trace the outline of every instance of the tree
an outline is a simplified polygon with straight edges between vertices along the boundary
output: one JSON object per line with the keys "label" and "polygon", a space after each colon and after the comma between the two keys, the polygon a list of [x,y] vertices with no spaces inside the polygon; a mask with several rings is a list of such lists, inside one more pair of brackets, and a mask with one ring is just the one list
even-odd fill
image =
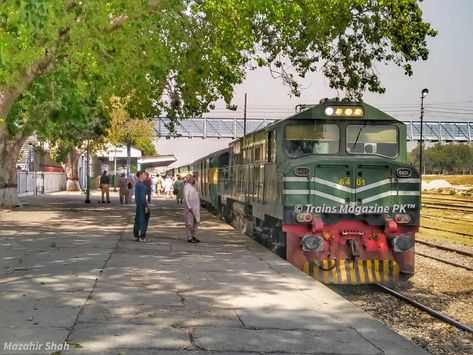
{"label": "tree", "polygon": [[107,131],[106,140],[107,140],[114,145],[122,145],[128,143],[128,141],[143,152],[143,155],[155,155],[156,151],[153,142],[155,139],[155,124],[154,119],[147,118],[141,119],[132,119],[126,110],[126,105],[129,100],[113,96],[110,100],[111,102],[111,107],[110,118],[111,116],[110,126]]}
{"label": "tree", "polygon": [[[390,62],[403,67],[408,75],[412,74],[410,63],[419,59],[427,59],[426,38],[437,33],[424,21],[416,0],[383,1],[379,0],[323,0],[301,1],[273,0],[185,0],[178,1],[94,0],[83,1],[73,0],[6,0],[0,8],[0,142],[0,206],[14,204],[16,199],[15,157],[26,137],[33,131],[42,129],[62,96],[75,96],[74,86],[82,96],[90,88],[106,103],[113,94],[123,98],[133,93],[126,109],[135,118],[150,117],[159,112],[164,112],[174,120],[207,111],[217,99],[222,98],[230,105],[234,86],[244,79],[246,70],[259,66],[268,66],[277,71],[296,95],[299,89],[296,79],[285,70],[291,64],[301,77],[314,70],[322,71],[333,88],[345,91],[348,97],[360,98],[365,90],[384,92],[374,68],[376,62]],[[19,117],[10,113],[18,105],[22,106],[23,115]],[[33,104],[40,102],[41,114],[36,114],[38,107]],[[69,120],[74,122],[77,117],[71,116]],[[49,76],[56,80],[44,80]]]}

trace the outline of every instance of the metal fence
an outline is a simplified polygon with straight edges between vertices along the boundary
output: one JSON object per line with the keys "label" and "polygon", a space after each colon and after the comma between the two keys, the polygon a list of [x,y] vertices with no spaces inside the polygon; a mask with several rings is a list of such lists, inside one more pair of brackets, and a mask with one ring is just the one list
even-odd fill
{"label": "metal fence", "polygon": [[39,172],[17,171],[17,196],[21,197],[59,191],[66,189],[66,177],[65,173],[57,172]]}

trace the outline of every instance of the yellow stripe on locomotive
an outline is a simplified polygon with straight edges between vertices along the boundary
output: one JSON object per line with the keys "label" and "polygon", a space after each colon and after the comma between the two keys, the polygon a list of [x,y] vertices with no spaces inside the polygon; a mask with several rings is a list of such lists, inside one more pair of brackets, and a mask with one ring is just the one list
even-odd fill
{"label": "yellow stripe on locomotive", "polygon": [[366,284],[393,281],[399,279],[400,271],[399,266],[395,261],[389,260],[323,260],[319,261],[307,261],[303,266],[302,270],[309,275],[321,282],[331,284]]}

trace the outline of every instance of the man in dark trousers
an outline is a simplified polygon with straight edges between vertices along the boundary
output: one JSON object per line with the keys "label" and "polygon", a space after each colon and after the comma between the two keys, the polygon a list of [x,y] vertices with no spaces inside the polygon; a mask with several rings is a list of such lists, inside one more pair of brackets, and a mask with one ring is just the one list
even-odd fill
{"label": "man in dark trousers", "polygon": [[104,198],[106,194],[107,202],[108,203],[110,203],[109,188],[110,182],[110,178],[107,174],[107,171],[103,171],[103,173],[100,178],[100,186],[102,193],[102,203],[106,203],[105,202]]}
{"label": "man in dark trousers", "polygon": [[134,233],[135,241],[149,242],[149,240],[146,236],[147,229],[150,216],[150,212],[146,197],[147,197],[147,189],[143,182],[145,179],[145,175],[143,171],[138,171],[136,175],[137,175],[138,180],[135,187],[135,196],[136,210],[134,226],[133,233]]}

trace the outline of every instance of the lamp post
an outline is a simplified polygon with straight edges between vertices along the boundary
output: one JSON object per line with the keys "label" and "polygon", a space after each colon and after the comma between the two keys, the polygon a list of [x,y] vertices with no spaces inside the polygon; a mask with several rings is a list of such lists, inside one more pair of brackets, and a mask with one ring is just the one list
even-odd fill
{"label": "lamp post", "polygon": [[420,123],[420,139],[419,160],[419,168],[420,176],[422,176],[422,171],[423,167],[422,163],[423,147],[423,126],[424,106],[424,98],[428,95],[429,91],[426,87],[421,92],[421,102]]}
{"label": "lamp post", "polygon": [[86,197],[85,202],[86,204],[91,203],[90,196],[90,141],[91,140],[87,139],[87,158],[86,177]]}

